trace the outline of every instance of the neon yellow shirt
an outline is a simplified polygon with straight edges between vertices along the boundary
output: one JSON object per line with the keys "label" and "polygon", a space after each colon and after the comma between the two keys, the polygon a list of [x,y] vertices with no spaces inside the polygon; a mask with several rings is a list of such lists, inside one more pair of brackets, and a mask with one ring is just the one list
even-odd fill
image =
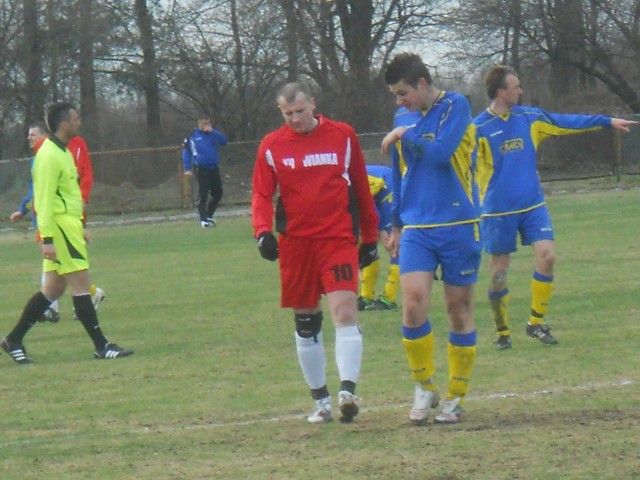
{"label": "neon yellow shirt", "polygon": [[55,215],[64,214],[75,216],[82,220],[83,212],[83,202],[78,180],[78,173],[71,153],[66,149],[66,145],[54,135],[46,139],[36,154],[32,170],[35,209],[37,216],[38,231],[43,239],[52,237],[56,231]]}

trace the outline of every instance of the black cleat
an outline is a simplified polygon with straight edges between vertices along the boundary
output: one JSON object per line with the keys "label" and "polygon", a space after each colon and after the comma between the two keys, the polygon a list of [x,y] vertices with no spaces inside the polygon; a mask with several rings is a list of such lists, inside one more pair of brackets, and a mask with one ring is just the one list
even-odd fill
{"label": "black cleat", "polygon": [[0,347],[18,364],[29,364],[33,363],[27,356],[26,351],[23,345],[11,345],[5,336],[0,343]]}
{"label": "black cleat", "polygon": [[59,312],[52,308],[50,306],[37,321],[40,322],[46,322],[55,323],[59,322],[61,317]]}
{"label": "black cleat", "polygon": [[135,352],[132,350],[124,349],[113,343],[108,343],[103,350],[94,352],[95,359],[113,359],[130,356]]}
{"label": "black cleat", "polygon": [[500,335],[494,343],[496,347],[497,350],[502,350],[511,349],[512,345],[511,340],[509,335]]}
{"label": "black cleat", "polygon": [[545,324],[539,324],[535,325],[527,324],[526,328],[526,332],[528,336],[539,339],[544,345],[555,345],[559,342],[550,334],[550,327]]}

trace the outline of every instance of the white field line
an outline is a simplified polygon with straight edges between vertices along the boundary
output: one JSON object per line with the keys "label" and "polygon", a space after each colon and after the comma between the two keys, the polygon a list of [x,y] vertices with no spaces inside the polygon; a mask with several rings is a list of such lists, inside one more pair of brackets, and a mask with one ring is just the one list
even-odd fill
{"label": "white field line", "polygon": [[[247,426],[294,421],[301,422],[304,418],[303,413],[298,413],[264,418],[255,418],[247,420],[235,420],[197,424],[171,425],[156,425],[130,429],[118,432],[117,435],[141,435],[163,433],[174,433],[184,431],[214,430],[219,428]],[[468,401],[483,401],[499,399],[524,399],[547,395],[555,395],[573,392],[586,391],[595,391],[613,388],[622,388],[639,383],[640,379],[624,379],[619,381],[598,383],[591,383],[569,387],[561,387],[545,390],[536,390],[528,392],[503,392],[474,395],[469,395]],[[19,446],[45,444],[54,441],[72,440],[76,438],[86,439],[91,437],[112,436],[112,432],[97,432],[93,433],[73,433],[65,435],[57,435],[34,438],[25,438],[0,442],[0,448],[12,446]],[[361,412],[379,412],[404,408],[408,408],[411,404],[399,403],[387,403],[374,406],[361,408]]]}
{"label": "white field line", "polygon": [[[566,393],[581,391],[596,391],[611,388],[619,388],[638,383],[640,379],[625,379],[614,382],[598,383],[592,383],[570,387],[559,387],[554,389],[515,393],[516,392],[492,393],[476,395],[471,394],[467,397],[467,401],[484,401],[505,398],[503,399],[515,398],[524,399],[536,397],[544,395],[556,395]],[[305,416],[300,413],[267,418],[246,420],[237,420],[226,422],[215,422],[202,424],[165,427],[137,429],[131,430],[131,433],[152,432],[167,432],[183,430],[193,430],[212,429],[233,426],[243,426],[282,422],[294,420],[298,421]],[[392,409],[409,408],[411,405],[407,403],[395,404],[388,403],[369,407],[361,407],[360,412],[378,412]]]}

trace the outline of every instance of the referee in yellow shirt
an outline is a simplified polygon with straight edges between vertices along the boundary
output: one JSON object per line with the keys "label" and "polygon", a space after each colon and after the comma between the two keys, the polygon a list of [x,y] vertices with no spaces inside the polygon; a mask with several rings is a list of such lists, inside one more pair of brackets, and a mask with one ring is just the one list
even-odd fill
{"label": "referee in yellow shirt", "polygon": [[75,312],[95,345],[95,359],[112,359],[131,355],[134,351],[121,348],[106,339],[98,323],[96,312],[90,294],[89,264],[82,220],[83,216],[83,203],[75,163],[71,154],[66,148],[67,141],[77,135],[80,124],[79,112],[72,104],[64,102],[52,105],[47,112],[47,123],[52,135],[44,141],[35,158],[32,172],[35,210],[37,214],[37,226],[42,239],[43,269],[45,280],[41,290],[28,301],[16,326],[0,343],[0,347],[18,364],[33,363],[27,356],[23,343],[23,338],[53,301],[61,297],[68,283],[71,288]]}

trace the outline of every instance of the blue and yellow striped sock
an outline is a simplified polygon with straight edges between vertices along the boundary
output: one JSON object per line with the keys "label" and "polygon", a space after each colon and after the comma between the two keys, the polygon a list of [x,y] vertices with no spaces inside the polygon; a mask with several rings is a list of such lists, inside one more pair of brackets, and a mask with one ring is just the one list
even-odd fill
{"label": "blue and yellow striped sock", "polygon": [[411,369],[413,379],[418,382],[424,390],[436,390],[436,386],[432,382],[432,378],[435,372],[434,351],[434,336],[428,318],[421,326],[414,328],[402,326],[403,344],[406,352],[409,365]]}
{"label": "blue and yellow striped sock", "polygon": [[531,285],[531,292],[532,296],[531,305],[531,314],[528,322],[532,325],[539,325],[544,323],[544,315],[547,313],[553,289],[553,275],[547,276],[534,271],[532,276]]}
{"label": "blue and yellow striped sock", "polygon": [[449,373],[449,384],[448,388],[447,399],[451,399],[457,397],[461,397],[461,405],[468,391],[470,378],[472,373],[476,358],[476,353],[477,333],[474,331],[469,333],[458,333],[450,332],[449,337],[448,351]]}

